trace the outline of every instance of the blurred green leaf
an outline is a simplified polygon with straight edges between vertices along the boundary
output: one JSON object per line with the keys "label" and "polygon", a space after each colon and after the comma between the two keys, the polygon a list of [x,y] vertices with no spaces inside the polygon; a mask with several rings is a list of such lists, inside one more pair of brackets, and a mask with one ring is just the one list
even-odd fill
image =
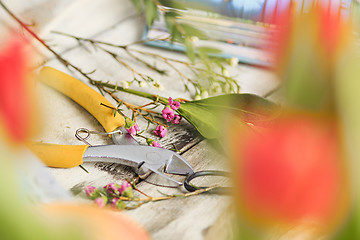
{"label": "blurred green leaf", "polygon": [[172,12],[166,12],[164,16],[166,24],[166,25],[171,36],[171,40],[172,42],[176,41],[177,42],[181,42],[183,41],[183,37],[181,33],[177,28],[174,21],[175,21],[173,16]]}
{"label": "blurred green leaf", "polygon": [[193,101],[182,103],[180,108],[176,111],[180,114],[196,128],[203,137],[210,139],[219,138],[222,134],[222,125],[224,116],[229,116],[238,117],[247,122],[250,122],[256,125],[264,124],[270,120],[276,115],[279,108],[277,105],[259,96],[251,94],[227,94],[224,95],[208,98],[196,101]]}
{"label": "blurred green leaf", "polygon": [[156,3],[152,0],[144,0],[145,7],[145,11],[146,19],[148,25],[151,26],[156,19],[158,19],[159,14],[158,11]]}
{"label": "blurred green leaf", "polygon": [[186,8],[180,1],[176,0],[159,0],[159,3],[164,6],[166,7],[173,8],[175,9],[186,10]]}
{"label": "blurred green leaf", "polygon": [[178,12],[174,11],[167,11],[166,13],[165,11],[165,16],[174,18],[180,16],[180,14]]}
{"label": "blurred green leaf", "polygon": [[180,24],[180,27],[185,31],[186,35],[187,36],[192,37],[190,36],[195,36],[199,38],[200,39],[207,39],[207,35],[202,31],[189,24],[182,24],[184,23]]}
{"label": "blurred green leaf", "polygon": [[141,13],[143,9],[143,4],[144,4],[143,0],[132,0],[133,4],[139,13]]}
{"label": "blurred green leaf", "polygon": [[198,53],[203,53],[207,54],[209,53],[214,54],[218,54],[222,52],[220,49],[212,47],[204,46],[200,47],[199,47],[196,49],[200,52]]}

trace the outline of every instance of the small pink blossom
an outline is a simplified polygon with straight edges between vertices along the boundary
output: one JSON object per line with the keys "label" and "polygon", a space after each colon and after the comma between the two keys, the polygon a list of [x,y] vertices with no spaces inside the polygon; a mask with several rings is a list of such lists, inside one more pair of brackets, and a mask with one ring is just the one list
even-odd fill
{"label": "small pink blossom", "polygon": [[167,107],[163,110],[162,111],[163,118],[167,120],[167,122],[169,122],[173,119],[175,115],[173,110],[172,110],[168,107]]}
{"label": "small pink blossom", "polygon": [[128,129],[125,130],[127,130],[129,134],[135,135],[137,132],[137,131],[141,131],[140,130],[136,122],[135,124]]}
{"label": "small pink blossom", "polygon": [[110,183],[105,186],[103,187],[111,194],[117,194],[118,192],[118,188],[115,183]]}
{"label": "small pink blossom", "polygon": [[182,116],[178,115],[175,115],[174,119],[172,121],[173,124],[180,124],[181,122]]}
{"label": "small pink blossom", "polygon": [[94,186],[86,186],[88,187],[84,187],[86,188],[84,189],[86,194],[88,195],[86,196],[92,197],[92,196],[96,189]]}
{"label": "small pink blossom", "polygon": [[117,203],[119,200],[119,198],[113,198],[111,201],[111,205],[113,208],[117,208]]}
{"label": "small pink blossom", "polygon": [[120,195],[128,188],[132,186],[126,181],[123,181],[121,187],[120,186],[119,191]]}
{"label": "small pink blossom", "polygon": [[125,127],[129,134],[135,135],[138,132],[136,131],[140,131],[139,127],[138,127],[137,123],[136,123],[132,120],[130,118],[126,117],[125,120]]}
{"label": "small pink blossom", "polygon": [[161,148],[160,142],[159,144],[157,141],[153,141],[151,145],[151,146],[156,147],[160,147]]}
{"label": "small pink blossom", "polygon": [[170,96],[169,99],[168,99],[170,107],[174,110],[177,110],[180,106],[181,105],[180,102],[177,101],[173,101],[173,100]]}
{"label": "small pink blossom", "polygon": [[153,140],[154,139],[148,138],[147,137],[146,141],[149,146],[158,147],[162,148],[161,147],[161,146],[158,142]]}
{"label": "small pink blossom", "polygon": [[126,208],[126,204],[121,200],[118,198],[113,198],[111,201],[111,207],[115,208],[116,209],[124,209]]}
{"label": "small pink blossom", "polygon": [[105,207],[107,201],[106,197],[100,197],[98,198],[97,198],[93,201],[101,208]]}
{"label": "small pink blossom", "polygon": [[162,138],[166,135],[167,131],[168,130],[164,127],[160,125],[159,125],[155,128],[157,129],[153,131],[154,134],[161,137]]}

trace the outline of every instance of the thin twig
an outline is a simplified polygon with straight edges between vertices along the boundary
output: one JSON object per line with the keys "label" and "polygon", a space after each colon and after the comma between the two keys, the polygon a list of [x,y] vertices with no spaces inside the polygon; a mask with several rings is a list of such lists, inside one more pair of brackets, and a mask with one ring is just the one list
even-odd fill
{"label": "thin twig", "polygon": [[111,56],[119,63],[131,71],[133,75],[133,78],[136,79],[136,75],[137,75],[143,79],[145,81],[149,81],[147,80],[151,77],[146,75],[145,75],[139,72],[132,67],[128,64],[119,58],[118,55],[115,54],[101,47],[100,47],[103,51],[107,53]]}
{"label": "thin twig", "polygon": [[81,37],[66,33],[57,31],[51,31],[51,33],[52,33],[69,37],[73,38],[77,40],[86,41],[88,42],[101,44],[113,47],[121,48],[125,49],[129,47],[130,46],[144,43],[159,40],[163,40],[165,41],[169,39],[169,37],[163,37],[151,39],[144,39],[130,43],[130,44],[123,45],[113,44],[111,43],[98,40],[95,40]]}
{"label": "thin twig", "polygon": [[157,72],[161,74],[163,74],[166,72],[163,70],[161,70],[154,66],[142,59],[138,57],[132,53],[130,52],[132,51],[126,51],[127,54],[136,60],[142,63],[147,67],[152,70]]}
{"label": "thin twig", "polygon": [[106,89],[103,90],[106,92],[113,98],[117,101],[120,102],[120,101],[129,109],[133,111],[135,111],[141,115],[143,114],[137,111],[138,110],[140,110],[148,112],[154,114],[158,114],[160,113],[144,108],[128,103],[122,100],[121,100],[114,95],[113,92],[110,91]]}
{"label": "thin twig", "polygon": [[46,42],[39,38],[28,26],[28,25],[23,22],[13,13],[6,7],[2,1],[0,1],[0,4],[7,13],[16,21],[33,37],[54,55],[64,66],[68,68],[69,66],[75,70],[88,79],[91,83],[95,81],[87,75],[89,74],[84,73],[82,70],[63,58],[47,44],[46,43]]}
{"label": "thin twig", "polygon": [[[99,84],[103,82],[95,80],[89,76],[90,75],[84,72],[79,68],[63,58],[62,56],[55,51],[44,41],[37,36],[28,26],[28,25],[23,22],[13,13],[7,8],[1,0],[0,1],[0,6],[2,6],[5,11],[16,21],[33,37],[47,49],[52,53],[53,53],[56,58],[66,67],[71,67],[90,81],[90,83],[96,86],[100,89],[105,90],[103,85]],[[150,110],[140,109],[154,114],[157,112],[155,112]],[[106,87],[112,86],[115,90],[115,88],[119,88],[117,86],[109,85]],[[138,112],[135,108],[135,111],[141,115],[142,115],[142,113]],[[117,98],[116,98],[118,102],[122,102]],[[120,90],[125,90],[122,88],[120,88]],[[150,119],[145,117],[145,118],[149,120]]]}
{"label": "thin twig", "polygon": [[[141,108],[132,104],[122,101],[122,102],[127,108],[133,112],[133,118],[135,121],[135,113],[139,114],[141,116],[145,119],[152,122],[153,123],[163,126],[167,128],[168,126],[169,125],[164,124],[149,117],[144,115],[144,114],[137,110],[145,111],[149,113],[158,115],[159,113],[156,112],[145,108]],[[117,101],[120,101],[112,92],[106,89],[102,89],[106,92]],[[112,107],[111,107],[109,108],[116,109]]]}
{"label": "thin twig", "polygon": [[[160,59],[171,68],[179,75],[181,79],[185,80],[192,84],[196,90],[201,84],[197,81],[195,81],[181,72],[178,68],[174,66],[171,62],[177,63],[187,66],[196,76],[200,72],[209,72],[209,69],[205,69],[200,67],[193,66],[192,64],[188,62],[170,58],[164,57],[158,54],[136,49],[128,47],[135,44],[142,43],[147,41],[160,40],[165,40],[163,39],[159,39],[143,40],[133,43],[126,45],[119,45],[97,40],[86,38],[81,37],[70,34],[59,32],[54,31],[54,33],[70,37],[75,39],[79,41],[86,41],[92,44],[100,44],[117,48],[123,49],[129,56],[133,58],[137,61],[142,63],[148,68],[157,72],[161,74],[165,72],[164,70],[161,70],[149,63],[135,55],[131,52],[136,52],[143,55],[152,57]],[[128,68],[134,74],[132,75],[138,74],[143,80],[147,81],[147,76],[136,71],[130,66],[120,59],[113,53],[105,49],[100,47],[104,51],[111,55],[121,64]],[[235,80],[220,73],[212,71],[212,75],[222,78],[228,82],[232,82],[236,83]]]}
{"label": "thin twig", "polygon": [[152,197],[148,195],[136,187],[136,185],[133,185],[133,189],[140,193],[141,194],[149,198],[150,198]]}
{"label": "thin twig", "polygon": [[181,197],[182,198],[186,198],[192,196],[198,195],[203,193],[208,192],[219,187],[220,186],[214,186],[206,188],[197,190],[193,192],[191,192],[179,195],[170,195],[159,197],[150,197],[150,196],[146,198],[132,198],[120,196],[119,199],[125,201],[145,202],[153,202],[167,200]]}

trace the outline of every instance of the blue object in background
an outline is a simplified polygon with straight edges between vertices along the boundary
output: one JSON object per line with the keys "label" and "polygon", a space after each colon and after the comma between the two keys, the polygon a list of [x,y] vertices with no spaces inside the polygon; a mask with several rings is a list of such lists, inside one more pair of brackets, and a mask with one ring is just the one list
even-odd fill
{"label": "blue object in background", "polygon": [[307,12],[314,6],[320,2],[325,6],[328,6],[328,8],[339,12],[339,14],[345,17],[349,15],[349,10],[351,6],[351,0],[182,0],[185,4],[192,8],[196,8],[208,11],[216,12],[226,16],[253,20],[263,22],[272,22],[277,16],[279,12],[290,10],[290,6],[293,5],[296,13]]}
{"label": "blue object in background", "polygon": [[[208,13],[213,12],[225,16],[226,25],[220,21],[217,25],[214,21],[209,21],[209,30],[207,34],[212,37],[212,44],[217,41],[220,43],[213,46],[222,50],[222,54],[213,54],[216,56],[226,58],[237,57],[239,61],[244,63],[268,67],[273,67],[273,60],[264,49],[264,46],[268,47],[271,41],[271,32],[277,28],[271,27],[267,24],[257,24],[260,22],[273,24],[279,21],[282,13],[291,11],[291,14],[307,13],[320,2],[328,10],[336,13],[341,17],[347,19],[351,16],[350,12],[351,8],[354,3],[352,0],[177,0],[183,3],[190,9],[195,10],[199,10],[200,14],[196,11],[192,13],[199,16],[211,19],[216,19],[220,17],[212,15],[202,14],[203,12]],[[164,41],[150,41],[145,44],[152,46],[166,48],[178,51],[185,51],[185,47],[181,44]],[[166,32],[165,22],[161,24],[156,25],[155,29],[160,32],[162,31]],[[144,33],[143,39],[148,39],[148,33],[152,30],[149,26]],[[245,19],[252,21],[241,21]]]}
{"label": "blue object in background", "polygon": [[189,7],[193,7],[209,11],[213,11],[226,16],[246,19],[250,19],[256,21],[266,21],[265,17],[272,15],[276,10],[274,9],[288,9],[290,5],[291,0],[187,0],[183,2],[185,2]]}

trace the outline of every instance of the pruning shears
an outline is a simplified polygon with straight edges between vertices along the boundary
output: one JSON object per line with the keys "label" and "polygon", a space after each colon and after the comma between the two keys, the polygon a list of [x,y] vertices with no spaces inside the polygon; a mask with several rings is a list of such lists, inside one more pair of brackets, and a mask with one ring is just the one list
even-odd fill
{"label": "pruning shears", "polygon": [[84,162],[108,162],[117,163],[133,167],[136,173],[143,179],[147,178],[151,173],[154,173],[159,184],[169,186],[180,186],[184,184],[168,176],[166,173],[180,175],[187,175],[195,173],[189,163],[179,154],[169,150],[162,148],[141,145],[125,130],[125,122],[123,118],[120,114],[114,114],[114,110],[110,108],[101,106],[101,104],[113,107],[113,105],[103,96],[89,86],[79,80],[51,67],[45,67],[40,70],[39,80],[49,86],[59,91],[79,104],[97,119],[107,133],[113,133],[110,135],[115,145],[102,145],[98,146],[78,145],[62,145],[45,143],[31,142],[28,146],[48,167],[71,168],[80,165]]}

